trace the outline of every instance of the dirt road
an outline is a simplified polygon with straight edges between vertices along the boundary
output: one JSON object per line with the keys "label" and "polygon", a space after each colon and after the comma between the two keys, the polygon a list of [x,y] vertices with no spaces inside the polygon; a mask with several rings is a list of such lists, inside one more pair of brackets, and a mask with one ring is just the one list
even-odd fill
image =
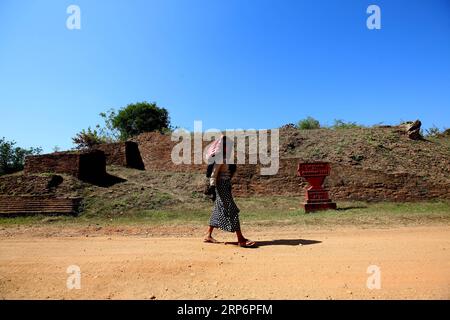
{"label": "dirt road", "polygon": [[[159,238],[135,236],[64,237],[58,236],[45,237],[22,234],[6,237],[0,234],[0,297],[6,299],[36,298],[41,299],[229,299],[393,299],[450,299],[450,226],[430,226],[385,229],[305,230],[292,228],[285,231],[273,228],[262,231],[255,231],[250,234],[261,245],[255,249],[243,249],[231,244],[203,244],[200,237],[169,237]],[[69,275],[65,272],[70,265],[79,266],[81,271],[81,289],[67,289],[66,282]],[[371,264],[380,267],[381,289],[367,289],[368,268]],[[232,240],[228,234],[218,232],[217,237],[226,240]]]}

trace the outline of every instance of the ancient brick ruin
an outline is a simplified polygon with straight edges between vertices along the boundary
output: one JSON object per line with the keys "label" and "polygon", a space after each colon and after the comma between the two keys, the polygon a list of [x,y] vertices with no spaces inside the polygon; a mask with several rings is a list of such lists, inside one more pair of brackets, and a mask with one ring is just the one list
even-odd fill
{"label": "ancient brick ruin", "polygon": [[79,180],[98,184],[103,182],[110,177],[106,174],[106,162],[105,155],[102,151],[94,150],[95,151],[77,152],[61,152],[27,157],[25,161],[24,174],[0,177],[0,189],[1,193],[0,202],[0,213],[9,215],[22,214],[78,214],[82,198],[75,196],[71,196],[72,191],[71,188],[76,187],[76,183],[72,181],[65,185],[63,184],[65,179],[62,175],[71,176]]}
{"label": "ancient brick ruin", "polygon": [[65,214],[76,215],[79,211],[82,198],[60,198],[40,196],[0,196],[0,213],[8,215],[14,215],[21,214],[19,215],[36,214]]}
{"label": "ancient brick ruin", "polygon": [[141,157],[137,143],[130,141],[125,142],[113,143],[98,145],[94,149],[104,152],[106,159],[106,165],[115,165],[142,170],[145,169],[144,164]]}
{"label": "ancient brick ruin", "polygon": [[171,155],[172,148],[178,143],[171,141],[171,135],[164,135],[157,132],[148,132],[150,133],[145,133],[133,138],[133,141],[137,143],[142,160],[146,170],[170,171],[181,172],[188,172],[192,171],[196,172],[200,172],[204,170],[204,165],[194,165],[182,164],[178,165],[172,162]]}
{"label": "ancient brick ruin", "polygon": [[[171,155],[173,148],[178,142],[171,141],[171,136],[154,132],[141,134],[128,142],[101,145],[94,150],[78,152],[59,152],[51,154],[26,157],[24,175],[9,175],[0,177],[0,193],[3,197],[0,212],[11,214],[14,210],[26,213],[38,212],[55,213],[73,213],[79,210],[78,202],[79,192],[90,182],[102,188],[125,180],[106,174],[106,164],[169,174],[178,172],[191,173],[199,177],[204,177],[206,164],[191,165],[187,164],[177,165],[172,162]],[[426,153],[418,149],[427,147],[430,143],[414,141],[400,146],[405,152],[410,148],[416,148],[415,153],[422,155],[409,160],[407,168],[416,167],[415,171],[407,170],[385,170],[391,164],[385,161],[391,157],[379,158],[384,161],[383,165],[360,166],[360,159],[351,154],[346,158],[342,156],[328,159],[331,169],[331,175],[325,179],[324,186],[334,200],[379,201],[415,201],[437,199],[450,199],[450,185],[448,178],[450,162],[445,156],[445,150],[434,148],[441,156],[437,158],[431,153]],[[320,135],[327,132],[304,133],[300,136],[293,128],[292,134],[280,148],[281,154],[278,174],[270,176],[264,176],[260,174],[261,165],[244,164],[239,166],[236,174],[233,179],[233,193],[238,196],[260,195],[265,196],[278,195],[299,197],[299,202],[304,196],[304,189],[308,182],[297,176],[297,164],[311,161],[300,157],[290,156],[290,152],[304,144],[309,134]],[[391,139],[410,139],[402,133],[395,135],[396,128],[379,128],[381,134]],[[435,170],[434,175],[427,175],[426,171],[418,170],[418,162],[421,169],[425,163],[432,163]],[[204,190],[198,182],[191,185],[187,180],[185,188],[200,192]],[[377,146],[364,145],[367,150],[381,147]],[[53,199],[55,203],[54,208],[49,204]],[[394,162],[391,167],[400,168]],[[204,141],[203,147],[209,143]],[[357,134],[367,134],[362,131]]]}
{"label": "ancient brick ruin", "polygon": [[[436,199],[450,199],[450,184],[437,181],[431,181],[425,177],[406,172],[398,173],[391,173],[381,170],[364,169],[352,163],[330,162],[331,174],[325,181],[325,186],[329,191],[332,198],[336,200],[377,201],[414,201]],[[278,174],[271,176],[260,176],[260,165],[253,165],[247,164],[239,165],[236,175],[233,179],[233,193],[239,196],[260,195],[282,195],[304,197],[303,189],[307,183],[297,176],[297,167],[300,162],[305,162],[305,159],[292,157],[286,158],[281,157]],[[146,170],[173,172],[194,172],[204,175],[205,165],[175,165],[171,160],[171,151],[176,142],[171,141],[170,135],[164,135],[154,132],[141,134],[133,139],[138,143],[140,153],[145,166]]]}
{"label": "ancient brick ruin", "polygon": [[71,175],[83,181],[98,181],[103,179],[106,175],[106,161],[105,154],[99,150],[92,150],[94,151],[76,152],[59,152],[48,154],[32,156],[28,156],[25,161],[24,174],[48,173],[58,173]]}

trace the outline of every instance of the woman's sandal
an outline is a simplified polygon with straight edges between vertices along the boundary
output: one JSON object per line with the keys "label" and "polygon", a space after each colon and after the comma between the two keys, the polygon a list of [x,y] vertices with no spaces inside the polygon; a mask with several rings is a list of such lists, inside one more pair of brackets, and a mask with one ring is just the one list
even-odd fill
{"label": "woman's sandal", "polygon": [[247,248],[255,247],[256,246],[256,242],[246,239],[245,240],[244,242],[238,242],[238,246],[240,247]]}
{"label": "woman's sandal", "polygon": [[204,238],[203,242],[205,243],[209,243],[216,244],[221,243],[212,237],[207,237],[205,238]]}

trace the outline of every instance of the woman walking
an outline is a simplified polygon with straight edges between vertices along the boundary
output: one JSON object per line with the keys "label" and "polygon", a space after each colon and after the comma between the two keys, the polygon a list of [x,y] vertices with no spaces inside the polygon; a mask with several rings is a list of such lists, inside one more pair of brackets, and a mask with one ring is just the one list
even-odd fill
{"label": "woman walking", "polygon": [[[255,246],[255,242],[249,240],[244,237],[241,231],[239,217],[240,210],[235,203],[232,194],[231,179],[236,171],[236,165],[230,163],[232,147],[230,147],[233,142],[224,136],[214,142],[208,152],[208,160],[210,163],[208,167],[207,174],[209,178],[209,193],[213,195],[214,205],[210,221],[208,231],[204,241],[208,243],[219,243],[212,236],[213,228],[219,228],[225,231],[236,233],[239,247],[251,247]],[[227,143],[229,147],[227,149]]]}

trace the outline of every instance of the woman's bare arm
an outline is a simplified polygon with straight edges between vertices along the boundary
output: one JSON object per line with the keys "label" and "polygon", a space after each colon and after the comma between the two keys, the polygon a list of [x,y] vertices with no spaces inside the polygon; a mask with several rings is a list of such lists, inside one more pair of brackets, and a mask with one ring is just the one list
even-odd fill
{"label": "woman's bare arm", "polygon": [[222,164],[214,164],[214,166],[211,174],[210,181],[210,186],[215,186],[216,184],[217,177],[221,168]]}

